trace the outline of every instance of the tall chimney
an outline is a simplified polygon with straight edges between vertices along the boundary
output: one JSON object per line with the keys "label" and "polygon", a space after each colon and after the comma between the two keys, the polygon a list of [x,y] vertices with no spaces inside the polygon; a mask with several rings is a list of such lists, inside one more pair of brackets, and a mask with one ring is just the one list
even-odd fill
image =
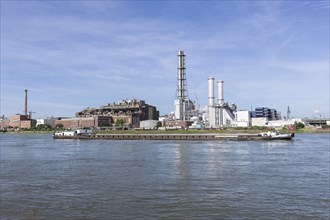
{"label": "tall chimney", "polygon": [[185,60],[185,56],[184,51],[179,51],[178,54],[178,84],[176,97],[175,102],[175,115],[176,119],[181,120],[185,120],[185,116],[186,108],[185,102],[188,97],[188,94],[186,86],[186,75]]}
{"label": "tall chimney", "polygon": [[224,92],[223,87],[224,81],[220,80],[218,80],[218,103],[219,105],[223,104],[224,100]]}
{"label": "tall chimney", "polygon": [[214,106],[214,79],[213,77],[209,77],[208,80],[208,97],[209,107]]}
{"label": "tall chimney", "polygon": [[187,98],[188,94],[187,95],[186,82],[186,75],[185,60],[185,56],[184,51],[179,51],[178,54],[178,81],[177,98],[179,99],[183,99]]}
{"label": "tall chimney", "polygon": [[25,95],[24,106],[24,114],[27,115],[28,114],[27,109],[27,92],[28,90],[27,89],[23,90],[25,91]]}
{"label": "tall chimney", "polygon": [[218,104],[219,106],[218,115],[219,113],[218,118],[218,122],[217,122],[220,127],[223,126],[224,117],[223,112],[224,112],[223,108],[224,98],[224,89],[223,87],[224,81],[220,80],[218,80]]}
{"label": "tall chimney", "polygon": [[215,125],[215,115],[214,98],[214,79],[213,77],[209,77],[208,80],[208,104],[209,122],[209,126],[214,127]]}

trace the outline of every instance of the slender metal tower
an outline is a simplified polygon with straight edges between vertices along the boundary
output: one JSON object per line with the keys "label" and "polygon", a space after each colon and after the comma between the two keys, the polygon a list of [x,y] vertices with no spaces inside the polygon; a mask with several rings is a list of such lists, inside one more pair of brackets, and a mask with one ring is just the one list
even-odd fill
{"label": "slender metal tower", "polygon": [[184,51],[179,51],[178,54],[178,81],[177,98],[180,99],[184,99],[188,97],[187,91],[186,88],[186,75],[185,60],[185,56]]}
{"label": "slender metal tower", "polygon": [[178,120],[185,120],[185,108],[186,103],[185,103],[188,98],[188,93],[186,87],[186,75],[185,60],[185,56],[184,51],[179,51],[178,54],[178,83],[175,102],[175,118]]}

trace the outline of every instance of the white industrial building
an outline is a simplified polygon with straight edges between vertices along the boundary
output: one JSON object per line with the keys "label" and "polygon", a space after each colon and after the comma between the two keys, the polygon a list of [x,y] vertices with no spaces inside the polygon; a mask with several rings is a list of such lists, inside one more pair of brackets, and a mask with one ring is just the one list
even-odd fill
{"label": "white industrial building", "polygon": [[208,77],[208,82],[208,127],[217,128],[215,127],[233,126],[235,123],[235,118],[234,113],[236,110],[236,106],[235,104],[229,105],[228,102],[224,102],[224,91],[223,87],[224,81],[220,80],[218,82],[218,102],[219,103],[215,104],[214,99],[215,99],[214,92],[214,80],[216,80],[212,77]]}
{"label": "white industrial building", "polygon": [[252,126],[267,127],[282,128],[286,126],[294,125],[296,121],[297,122],[301,122],[301,119],[281,120],[269,120],[269,118],[265,117],[251,117],[251,112],[246,110],[243,110],[235,112],[235,118],[236,120],[234,124],[238,127],[248,127]]}
{"label": "white industrial building", "polygon": [[289,120],[277,120],[269,121],[264,125],[263,126],[269,127],[282,128],[286,126],[294,125],[297,122],[302,122],[302,120],[300,119],[291,119]]}
{"label": "white industrial building", "polygon": [[235,113],[235,120],[236,118],[235,125],[238,127],[250,127],[251,125],[251,115],[250,111],[245,110],[241,110],[236,112]]}
{"label": "white industrial building", "polygon": [[302,120],[300,119],[281,120],[268,120],[268,118],[266,117],[255,117],[257,118],[252,118],[251,123],[252,126],[259,126],[264,127],[262,126],[269,127],[278,128],[282,128],[286,126],[294,125],[297,122],[302,122]]}
{"label": "white industrial building", "polygon": [[139,128],[144,129],[155,129],[157,127],[157,123],[160,121],[157,120],[143,120],[145,121],[140,121],[140,125]]}
{"label": "white industrial building", "polygon": [[37,119],[37,121],[36,126],[40,125],[44,125],[48,124],[49,125],[53,128],[55,127],[55,118],[51,117],[49,117],[45,119]]}
{"label": "white industrial building", "polygon": [[251,120],[251,125],[254,126],[266,126],[267,122],[269,121],[267,117],[253,117]]}

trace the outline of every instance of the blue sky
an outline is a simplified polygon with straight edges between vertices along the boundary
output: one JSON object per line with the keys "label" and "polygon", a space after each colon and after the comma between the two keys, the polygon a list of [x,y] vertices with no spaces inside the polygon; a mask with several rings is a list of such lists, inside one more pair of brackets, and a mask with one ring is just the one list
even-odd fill
{"label": "blue sky", "polygon": [[141,99],[158,108],[163,115],[173,111],[177,82],[177,51],[185,50],[187,80],[189,97],[194,100],[197,96],[202,109],[207,105],[207,77],[212,76],[219,80],[224,80],[224,91],[225,101],[236,104],[240,110],[266,106],[277,109],[286,115],[286,107],[290,105],[292,117],[314,117],[319,113],[329,118],[329,1],[142,1],[1,1],[1,115],[9,116],[13,114],[23,112],[24,88],[29,90],[28,110],[36,112],[33,117],[60,116],[71,116],[86,107],[97,107],[124,99]]}

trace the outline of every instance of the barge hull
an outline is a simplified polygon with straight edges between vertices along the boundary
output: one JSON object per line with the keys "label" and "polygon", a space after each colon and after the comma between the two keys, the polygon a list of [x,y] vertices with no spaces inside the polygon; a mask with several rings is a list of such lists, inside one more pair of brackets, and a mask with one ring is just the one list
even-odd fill
{"label": "barge hull", "polygon": [[294,133],[291,133],[286,136],[278,137],[269,137],[261,136],[258,134],[80,134],[73,136],[53,136],[54,139],[91,139],[112,140],[204,140],[219,140],[242,141],[247,141],[270,140],[290,140],[294,137]]}

